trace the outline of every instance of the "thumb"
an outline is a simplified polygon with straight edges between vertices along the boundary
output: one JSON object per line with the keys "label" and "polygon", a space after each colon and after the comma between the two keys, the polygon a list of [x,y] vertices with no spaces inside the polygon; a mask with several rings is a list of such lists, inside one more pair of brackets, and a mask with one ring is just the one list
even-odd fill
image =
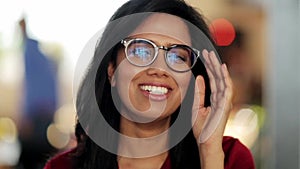
{"label": "thumb", "polygon": [[194,101],[192,111],[192,122],[194,135],[197,140],[199,137],[204,124],[209,111],[208,110],[205,106],[204,108],[205,90],[205,84],[203,76],[198,75],[195,81],[195,86]]}

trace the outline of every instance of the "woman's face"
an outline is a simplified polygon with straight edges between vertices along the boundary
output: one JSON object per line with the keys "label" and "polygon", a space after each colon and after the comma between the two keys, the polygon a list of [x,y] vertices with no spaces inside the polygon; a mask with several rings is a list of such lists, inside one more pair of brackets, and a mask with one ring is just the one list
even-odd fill
{"label": "woman's face", "polygon": [[[125,51],[124,47],[119,49],[115,68],[111,63],[108,69],[108,73],[111,80],[111,85],[117,88],[118,94],[122,102],[121,108],[119,110],[122,115],[133,121],[145,123],[155,120],[163,119],[170,116],[178,108],[181,103],[189,85],[191,75],[191,71],[183,72],[176,72],[169,68],[165,60],[165,50],[160,49],[156,58],[153,63],[147,66],[143,67],[136,66],[132,64],[126,59]],[[175,16],[166,14],[153,14],[142,23],[134,32],[130,34],[129,38],[141,38],[150,40],[158,46],[164,46],[168,47],[173,44],[183,44],[191,46],[191,42],[188,29],[185,23],[179,18]]]}

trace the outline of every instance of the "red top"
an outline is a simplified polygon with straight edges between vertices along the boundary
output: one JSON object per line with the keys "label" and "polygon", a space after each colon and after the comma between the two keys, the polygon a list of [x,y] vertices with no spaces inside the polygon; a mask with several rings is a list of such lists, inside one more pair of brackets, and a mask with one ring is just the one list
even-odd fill
{"label": "red top", "polygon": [[[255,169],[254,161],[252,156],[251,153],[248,148],[243,145],[239,140],[231,137],[226,137],[226,135],[223,139],[223,150],[225,154],[224,167],[226,169]],[[73,150],[68,151],[58,155],[48,161],[44,168],[45,169],[72,169],[72,160],[68,155],[73,152],[74,152],[74,148]],[[161,168],[162,169],[171,169],[171,163],[169,155]]]}

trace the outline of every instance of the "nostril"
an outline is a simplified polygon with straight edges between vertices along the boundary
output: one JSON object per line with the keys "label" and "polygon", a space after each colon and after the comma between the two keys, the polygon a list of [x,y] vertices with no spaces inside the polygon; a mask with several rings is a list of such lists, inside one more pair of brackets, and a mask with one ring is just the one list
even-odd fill
{"label": "nostril", "polygon": [[146,70],[146,71],[148,75],[153,76],[161,77],[165,77],[169,76],[167,72],[164,70],[160,68],[151,67]]}

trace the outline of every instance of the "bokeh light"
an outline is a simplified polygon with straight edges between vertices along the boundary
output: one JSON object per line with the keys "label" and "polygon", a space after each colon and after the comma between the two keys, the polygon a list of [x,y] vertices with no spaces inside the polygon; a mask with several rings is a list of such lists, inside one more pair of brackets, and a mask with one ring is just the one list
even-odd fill
{"label": "bokeh light", "polygon": [[70,134],[74,132],[75,128],[76,116],[75,108],[73,104],[67,104],[58,109],[55,113],[54,118],[54,122],[57,128],[62,132],[66,133],[70,133]]}
{"label": "bokeh light", "polygon": [[55,112],[54,119],[54,123],[50,124],[47,130],[47,138],[49,143],[54,147],[58,149],[62,149],[68,146],[74,134],[76,119],[76,113],[73,104],[66,104],[60,108]]}
{"label": "bokeh light", "polygon": [[58,149],[61,149],[67,146],[70,140],[70,135],[69,133],[65,133],[58,129],[58,127],[54,124],[49,125],[49,126],[47,130],[47,137],[50,144],[54,147]]}
{"label": "bokeh light", "polygon": [[223,18],[219,18],[221,19],[216,19],[211,22],[209,26],[210,32],[212,33],[213,37],[215,40],[217,45],[220,46],[226,46],[230,45],[233,41],[235,37],[235,31],[234,27],[231,22]]}
{"label": "bokeh light", "polygon": [[17,129],[15,124],[13,120],[7,117],[3,117],[5,118],[0,118],[0,141],[11,142],[12,142],[16,141],[17,135]]}
{"label": "bokeh light", "polygon": [[10,118],[6,117],[2,117],[1,119],[0,117],[0,167],[3,166],[12,166],[16,165],[19,159],[20,153],[21,153],[21,149],[20,144],[17,138],[17,130],[15,122]]}
{"label": "bokeh light", "polygon": [[259,122],[257,113],[253,111],[253,109],[246,107],[242,108],[240,108],[237,112],[233,112],[228,121],[225,130],[224,135],[232,136],[236,138],[237,138],[249,148],[251,148],[255,142],[258,137],[259,133]]}

